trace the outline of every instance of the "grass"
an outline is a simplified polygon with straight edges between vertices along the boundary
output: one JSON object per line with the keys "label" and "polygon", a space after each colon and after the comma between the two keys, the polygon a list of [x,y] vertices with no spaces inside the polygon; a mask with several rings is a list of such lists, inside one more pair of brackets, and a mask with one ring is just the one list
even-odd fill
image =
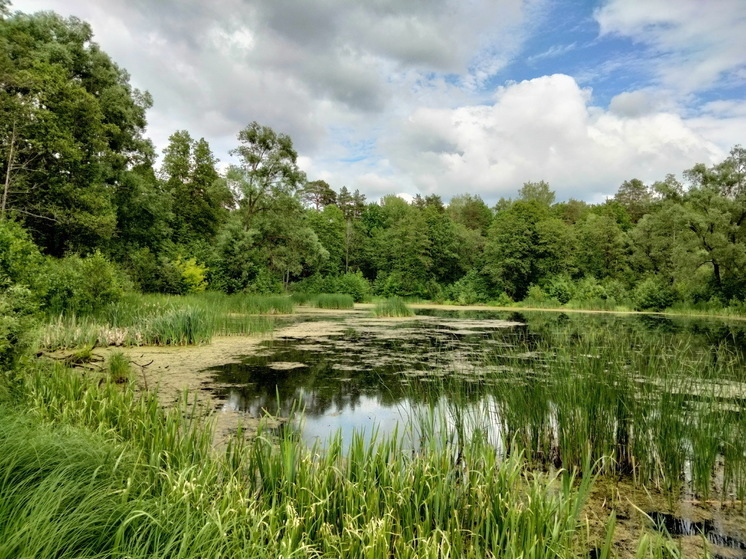
{"label": "grass", "polygon": [[351,295],[343,294],[320,294],[312,297],[308,303],[312,306],[323,309],[345,310],[354,308],[354,300]]}
{"label": "grass", "polygon": [[106,370],[109,380],[118,384],[126,382],[130,379],[131,371],[130,363],[126,356],[121,352],[113,352],[109,357],[106,364]]}
{"label": "grass", "polygon": [[407,317],[414,316],[415,312],[410,309],[402,299],[398,298],[392,298],[376,303],[372,311],[374,317]]}
{"label": "grass", "polygon": [[462,442],[460,458],[455,461],[448,432],[428,432],[427,441],[413,454],[400,435],[366,438],[358,434],[344,452],[339,434],[329,440],[324,451],[306,448],[290,429],[277,440],[260,435],[248,443],[237,437],[224,454],[211,449],[211,429],[187,408],[164,410],[150,392],[137,396],[130,386],[101,385],[58,366],[30,371],[14,395],[24,402],[25,413],[0,403],[0,557],[78,558],[95,557],[376,557],[575,557],[587,548],[580,515],[593,479],[589,475],[581,479],[568,472],[525,475],[520,454],[503,460],[481,435]]}
{"label": "grass", "polygon": [[[0,386],[0,481],[0,559],[15,557],[465,557],[585,557],[593,544],[583,523],[583,507],[596,474],[625,478],[674,496],[689,486],[694,495],[706,499],[714,496],[742,507],[746,493],[746,417],[742,405],[746,357],[736,344],[716,346],[684,333],[625,327],[604,318],[590,326],[582,320],[537,315],[530,329],[496,331],[497,345],[485,364],[501,371],[480,378],[481,385],[444,381],[447,402],[431,385],[422,400],[434,402],[426,412],[390,435],[355,435],[348,446],[337,433],[322,447],[306,448],[291,428],[276,438],[263,431],[250,442],[237,435],[224,453],[212,449],[212,425],[186,397],[180,406],[165,410],[152,392],[138,392],[133,383],[102,383],[57,364],[38,364],[17,375],[14,385]],[[682,553],[666,535],[641,532],[637,557],[677,557]],[[595,556],[610,557],[614,519],[610,517],[607,538]]]}
{"label": "grass", "polygon": [[106,307],[97,313],[89,316],[61,315],[49,317],[38,329],[36,335],[36,345],[41,349],[49,350],[99,345],[188,345],[209,343],[213,336],[258,333],[271,331],[273,326],[272,315],[293,313],[294,305],[288,297],[277,296],[225,295],[214,292],[187,296],[143,295],[129,294],[124,300]]}

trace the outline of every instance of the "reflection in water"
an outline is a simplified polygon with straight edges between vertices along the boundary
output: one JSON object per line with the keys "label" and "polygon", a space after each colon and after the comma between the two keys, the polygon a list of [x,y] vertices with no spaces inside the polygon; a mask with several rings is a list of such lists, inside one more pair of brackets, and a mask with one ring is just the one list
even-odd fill
{"label": "reflection in water", "polygon": [[[265,342],[259,354],[244,357],[241,362],[210,369],[219,388],[212,388],[227,408],[246,412],[255,417],[270,413],[286,417],[294,407],[304,409],[306,438],[324,437],[339,427],[348,432],[377,425],[383,433],[392,429],[398,420],[410,418],[424,406],[442,397],[473,404],[497,395],[506,407],[519,398],[531,402],[531,407],[544,409],[548,421],[552,395],[547,381],[552,369],[551,356],[546,355],[547,340],[560,331],[571,341],[597,330],[618,331],[620,340],[627,333],[642,333],[644,337],[688,335],[689,343],[699,344],[704,352],[710,351],[714,364],[723,355],[739,355],[744,341],[744,327],[713,320],[672,319],[667,317],[638,315],[630,317],[557,313],[518,313],[514,312],[421,310],[419,320],[379,321],[356,317],[344,319],[346,328],[342,334],[325,336],[281,337]],[[519,393],[500,391],[498,384],[508,381],[514,384]],[[683,405],[699,398],[692,393]],[[508,416],[490,421],[513,421]],[[636,379],[637,386],[651,381]]]}

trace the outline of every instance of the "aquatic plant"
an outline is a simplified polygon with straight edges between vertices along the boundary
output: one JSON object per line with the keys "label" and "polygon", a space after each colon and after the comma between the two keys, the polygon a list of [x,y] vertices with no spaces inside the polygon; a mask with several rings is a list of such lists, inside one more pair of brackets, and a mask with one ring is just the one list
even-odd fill
{"label": "aquatic plant", "polygon": [[127,357],[121,352],[113,352],[108,358],[106,364],[106,370],[109,381],[120,384],[129,380],[131,373],[130,363]]}
{"label": "aquatic plant", "polygon": [[354,300],[351,295],[343,294],[320,294],[312,297],[309,302],[312,306],[323,309],[332,309],[345,310],[354,308]]}
{"label": "aquatic plant", "polygon": [[398,298],[390,298],[383,301],[376,303],[372,311],[374,317],[407,317],[414,316],[415,312],[410,309],[402,299]]}
{"label": "aquatic plant", "polygon": [[475,435],[462,443],[460,459],[455,461],[448,431],[430,431],[415,454],[405,445],[406,437],[396,432],[386,437],[356,435],[345,451],[338,433],[324,447],[306,448],[291,428],[275,440],[262,433],[248,443],[239,434],[221,455],[211,448],[211,425],[202,425],[194,408],[163,409],[151,393],[136,396],[131,386],[100,385],[58,365],[32,370],[18,393],[28,410],[22,414],[0,403],[0,558],[21,556],[75,558],[108,556],[147,557],[272,557],[285,556],[382,557],[576,557],[587,546],[579,518],[593,479],[564,472],[523,477],[523,461],[519,453],[503,461],[484,437]]}

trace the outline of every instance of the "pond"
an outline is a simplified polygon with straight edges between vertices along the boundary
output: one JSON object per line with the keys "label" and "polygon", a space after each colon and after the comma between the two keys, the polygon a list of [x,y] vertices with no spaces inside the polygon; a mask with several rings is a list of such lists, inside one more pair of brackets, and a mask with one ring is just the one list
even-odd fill
{"label": "pond", "polygon": [[[309,445],[322,444],[337,431],[346,445],[355,432],[382,437],[408,424],[414,447],[428,418],[452,433],[451,442],[478,432],[486,433],[500,453],[520,452],[537,468],[583,468],[586,459],[600,463],[599,471],[617,480],[615,490],[619,494],[619,483],[627,484],[630,495],[638,487],[660,494],[660,502],[633,505],[648,509],[650,523],[664,513],[696,527],[711,541],[741,554],[746,537],[743,509],[746,492],[746,322],[657,316],[540,312],[460,311],[422,308],[410,319],[376,319],[359,312],[293,318],[302,328],[278,328],[273,339],[260,343],[259,350],[226,365],[207,369],[211,380],[206,386],[223,408],[259,417],[266,412],[284,417],[302,408],[300,434]],[[695,528],[682,534],[696,539]],[[718,510],[701,504],[719,502]]]}

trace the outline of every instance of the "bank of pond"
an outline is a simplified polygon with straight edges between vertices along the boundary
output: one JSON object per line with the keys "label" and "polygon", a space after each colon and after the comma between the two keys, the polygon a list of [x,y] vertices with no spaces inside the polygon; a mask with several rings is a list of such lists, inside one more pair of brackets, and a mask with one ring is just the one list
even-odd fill
{"label": "bank of pond", "polygon": [[[158,297],[87,318],[87,324],[64,322],[38,330],[40,358],[27,360],[4,384],[0,416],[0,557],[746,557],[746,322],[664,316],[409,308],[396,318],[376,318],[373,307],[352,307],[340,299],[311,303],[318,311],[259,299],[197,296],[191,306]],[[178,406],[163,406],[153,385],[146,391],[138,367],[71,367],[51,351],[114,342],[101,339],[102,328],[120,330],[121,344],[170,343],[132,334],[186,310],[195,313],[184,330],[209,317],[211,335],[263,333],[265,337],[252,352],[199,372],[212,409],[186,393]],[[240,428],[217,449],[213,437],[214,421],[222,412],[281,418],[247,438]],[[177,343],[208,343],[210,335],[180,338]]]}

